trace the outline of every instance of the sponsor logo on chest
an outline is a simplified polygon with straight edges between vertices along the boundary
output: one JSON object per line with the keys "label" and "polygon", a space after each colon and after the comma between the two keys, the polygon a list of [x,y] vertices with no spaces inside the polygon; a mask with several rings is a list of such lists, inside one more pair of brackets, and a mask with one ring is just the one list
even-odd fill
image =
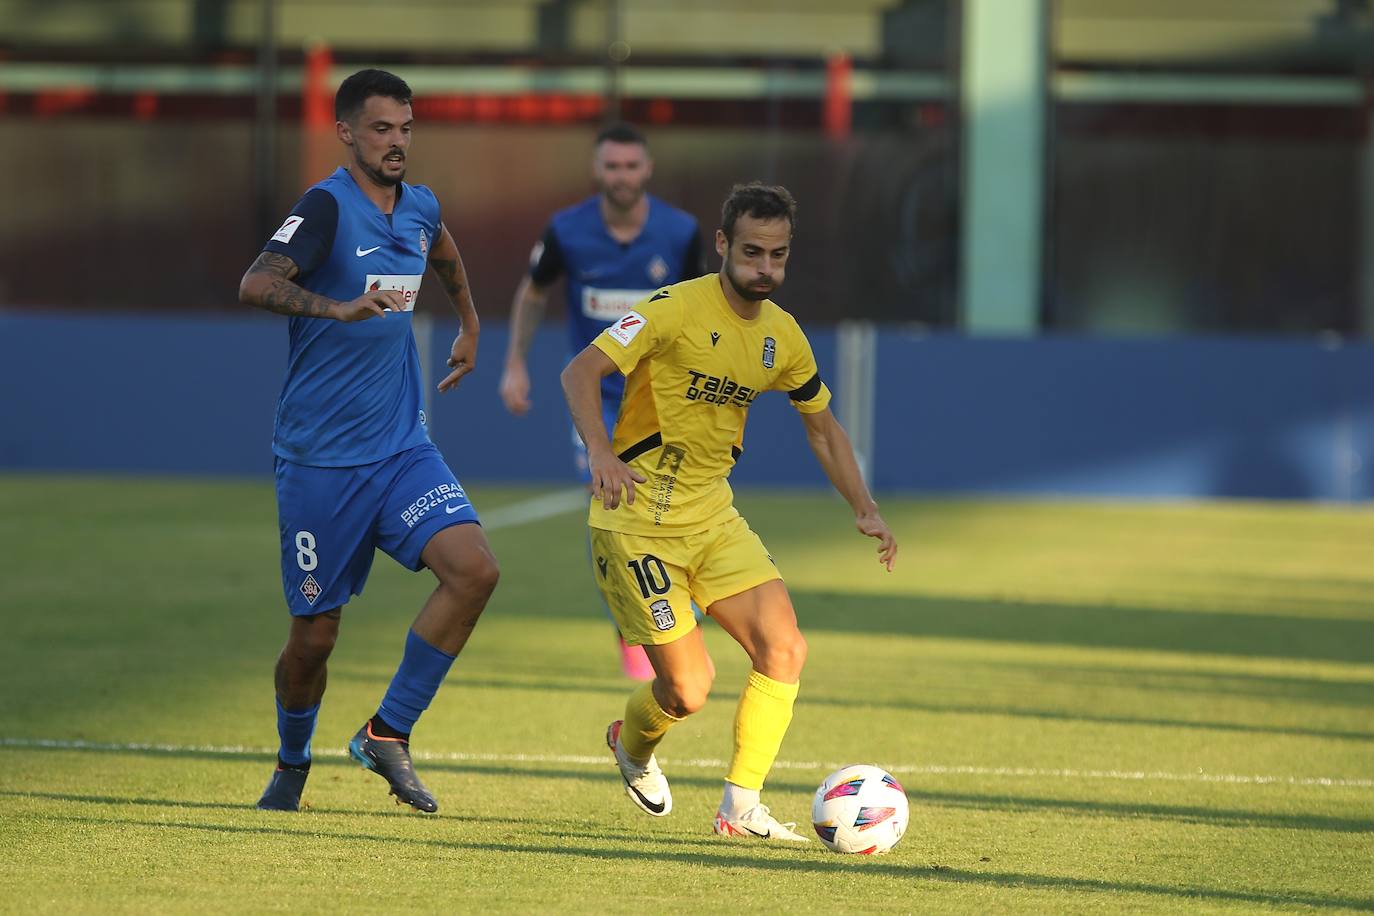
{"label": "sponsor logo on chest", "polygon": [[757,398],[758,389],[742,385],[727,375],[719,376],[688,369],[690,380],[685,396],[688,400],[716,404],[720,406],[729,405],[737,407],[747,407]]}
{"label": "sponsor logo on chest", "polygon": [[619,289],[608,289],[585,286],[582,291],[582,312],[585,317],[609,322],[618,320],[628,312],[638,303],[649,297],[655,291],[651,290]]}
{"label": "sponsor logo on chest", "polygon": [[369,274],[366,278],[364,291],[396,290],[402,292],[403,298],[402,311],[413,311],[416,299],[420,290],[422,275],[383,275]]}

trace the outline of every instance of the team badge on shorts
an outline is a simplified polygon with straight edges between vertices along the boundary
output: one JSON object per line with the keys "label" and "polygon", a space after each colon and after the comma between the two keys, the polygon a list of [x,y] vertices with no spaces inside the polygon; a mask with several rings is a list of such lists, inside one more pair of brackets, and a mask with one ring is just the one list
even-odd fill
{"label": "team badge on shorts", "polygon": [[765,368],[770,369],[774,367],[776,351],[776,343],[773,337],[765,337],[763,341],[762,363]]}
{"label": "team badge on shorts", "polygon": [[667,600],[659,600],[651,603],[650,608],[656,628],[661,631],[670,631],[676,624],[675,614]]}
{"label": "team badge on shorts", "polygon": [[304,597],[311,606],[315,603],[322,591],[320,586],[312,575],[307,575],[306,579],[302,582],[299,588]]}

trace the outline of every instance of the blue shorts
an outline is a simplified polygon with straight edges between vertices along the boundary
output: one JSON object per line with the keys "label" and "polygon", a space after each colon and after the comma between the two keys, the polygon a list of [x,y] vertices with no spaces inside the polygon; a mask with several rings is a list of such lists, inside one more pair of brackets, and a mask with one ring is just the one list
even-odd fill
{"label": "blue shorts", "polygon": [[478,522],[478,517],[459,482],[433,444],[426,443],[371,464],[340,468],[304,466],[277,457],[275,464],[284,593],[291,615],[308,616],[343,606],[353,596],[362,594],[377,547],[410,570],[422,569],[421,552],[434,533],[453,525]]}
{"label": "blue shorts", "polygon": [[[571,434],[574,451],[574,461],[580,480],[585,484],[590,484],[590,472],[585,444],[574,426]],[[602,401],[602,417],[608,436],[612,436],[620,405],[619,400],[603,396]]]}

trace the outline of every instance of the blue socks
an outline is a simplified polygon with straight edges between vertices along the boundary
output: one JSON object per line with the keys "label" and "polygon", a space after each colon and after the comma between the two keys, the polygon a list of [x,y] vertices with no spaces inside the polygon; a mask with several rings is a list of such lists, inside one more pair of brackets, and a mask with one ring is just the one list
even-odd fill
{"label": "blue socks", "polygon": [[450,655],[428,644],[411,629],[408,633],[402,660],[376,714],[383,722],[403,735],[409,735],[419,717],[429,705],[450,668],[456,656]]}
{"label": "blue socks", "polygon": [[280,739],[279,761],[286,765],[296,767],[307,767],[311,759],[311,740],[315,726],[318,712],[320,707],[318,703],[304,710],[286,710],[278,698],[276,702],[277,712],[277,727]]}

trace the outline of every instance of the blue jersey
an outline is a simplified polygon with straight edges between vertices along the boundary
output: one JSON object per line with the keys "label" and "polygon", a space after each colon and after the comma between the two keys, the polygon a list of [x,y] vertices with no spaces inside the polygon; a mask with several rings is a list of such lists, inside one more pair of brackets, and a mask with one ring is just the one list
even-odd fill
{"label": "blue jersey", "polygon": [[[554,214],[532,259],[531,278],[538,286],[547,286],[566,274],[570,354],[576,354],[635,305],[665,285],[696,277],[704,271],[698,225],[693,216],[648,194],[649,212],[640,234],[631,242],[621,243],[611,236],[600,212],[600,198],[595,196]],[[618,403],[623,392],[624,377],[613,372],[603,380],[603,396]]]}
{"label": "blue jersey", "polygon": [[289,319],[289,350],[287,375],[277,409],[273,447],[275,455],[298,464],[326,467],[358,466],[376,461],[427,442],[419,361],[411,326],[412,312],[428,259],[428,252],[440,229],[440,209],[434,194],[426,187],[401,183],[392,215],[384,214],[361,190],[348,170],[341,168],[308,191],[264,249],[290,257],[301,271],[294,281],[307,290],[340,301],[351,301],[369,290],[400,290],[405,298],[402,310],[356,322],[294,316]]}

